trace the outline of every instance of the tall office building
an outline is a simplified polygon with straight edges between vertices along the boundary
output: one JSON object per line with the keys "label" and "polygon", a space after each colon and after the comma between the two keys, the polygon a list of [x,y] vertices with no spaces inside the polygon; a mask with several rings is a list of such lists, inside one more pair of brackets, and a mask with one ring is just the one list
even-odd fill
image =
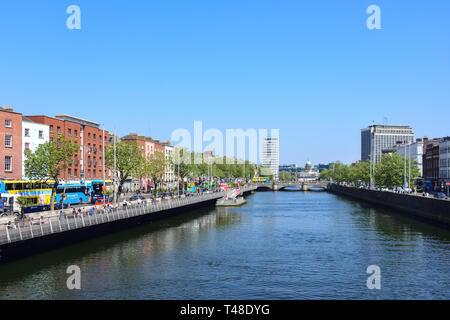
{"label": "tall office building", "polygon": [[279,142],[278,138],[268,136],[264,138],[263,145],[263,149],[262,166],[270,168],[273,173],[274,179],[277,180],[279,176]]}
{"label": "tall office building", "polygon": [[373,125],[361,130],[361,161],[369,161],[372,153],[374,154],[375,163],[380,161],[384,150],[392,148],[396,144],[400,143],[404,144],[413,143],[414,139],[414,134],[412,128],[408,126],[380,125]]}

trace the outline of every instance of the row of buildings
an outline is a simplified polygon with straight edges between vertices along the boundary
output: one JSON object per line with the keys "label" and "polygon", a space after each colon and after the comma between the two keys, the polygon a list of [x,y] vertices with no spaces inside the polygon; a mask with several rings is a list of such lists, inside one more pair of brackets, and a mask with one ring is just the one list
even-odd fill
{"label": "row of buildings", "polygon": [[[103,149],[114,143],[114,139],[129,142],[136,142],[144,155],[149,156],[155,153],[163,153],[167,159],[173,156],[174,149],[169,142],[164,142],[132,133],[122,138],[115,137],[96,122],[62,114],[52,117],[44,115],[24,115],[15,111],[10,107],[0,107],[0,180],[18,180],[27,179],[24,172],[25,150],[29,149],[33,152],[43,143],[56,140],[61,134],[71,139],[79,145],[79,149],[72,162],[65,171],[61,173],[61,179],[67,181],[79,181],[101,179],[111,179],[113,174],[110,169],[104,169]],[[164,181],[171,182],[175,179],[173,166],[167,166],[164,176]]]}
{"label": "row of buildings", "polygon": [[450,187],[450,137],[436,138],[430,139],[427,137],[415,139],[413,129],[409,126],[381,125],[373,125],[361,130],[361,161],[368,161],[373,160],[376,164],[380,161],[383,155],[394,152],[404,155],[408,158],[412,158],[418,165],[422,177],[430,188],[435,191],[440,190],[449,193]]}

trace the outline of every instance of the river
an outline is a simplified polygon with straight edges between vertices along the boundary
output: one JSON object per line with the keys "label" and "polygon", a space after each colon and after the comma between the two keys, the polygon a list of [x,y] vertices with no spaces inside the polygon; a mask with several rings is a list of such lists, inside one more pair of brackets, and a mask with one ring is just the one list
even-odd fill
{"label": "river", "polygon": [[[450,232],[406,217],[323,192],[261,192],[248,196],[248,203],[239,208],[211,208],[178,216],[26,258],[0,266],[0,299],[450,299]],[[70,275],[65,272],[70,265],[80,266],[81,274],[81,290],[69,290],[65,284]],[[381,272],[381,289],[367,289],[367,266],[377,265]]]}

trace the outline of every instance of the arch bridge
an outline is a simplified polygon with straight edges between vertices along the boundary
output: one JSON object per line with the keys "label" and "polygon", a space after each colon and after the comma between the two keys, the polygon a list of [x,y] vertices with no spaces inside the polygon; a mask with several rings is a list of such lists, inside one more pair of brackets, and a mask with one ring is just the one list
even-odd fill
{"label": "arch bridge", "polygon": [[313,191],[327,191],[328,187],[328,181],[306,181],[304,182],[280,182],[258,183],[255,184],[257,188],[256,191],[270,190],[273,191],[282,191],[288,188],[293,188],[299,191]]}

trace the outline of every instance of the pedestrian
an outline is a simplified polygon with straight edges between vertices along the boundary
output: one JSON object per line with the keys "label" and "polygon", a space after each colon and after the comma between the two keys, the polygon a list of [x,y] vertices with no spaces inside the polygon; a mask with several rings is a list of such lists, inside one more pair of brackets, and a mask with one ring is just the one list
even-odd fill
{"label": "pedestrian", "polygon": [[44,224],[45,222],[44,218],[42,215],[40,218],[40,224]]}
{"label": "pedestrian", "polygon": [[77,217],[77,212],[75,208],[73,208],[72,211],[72,215],[75,217]]}

